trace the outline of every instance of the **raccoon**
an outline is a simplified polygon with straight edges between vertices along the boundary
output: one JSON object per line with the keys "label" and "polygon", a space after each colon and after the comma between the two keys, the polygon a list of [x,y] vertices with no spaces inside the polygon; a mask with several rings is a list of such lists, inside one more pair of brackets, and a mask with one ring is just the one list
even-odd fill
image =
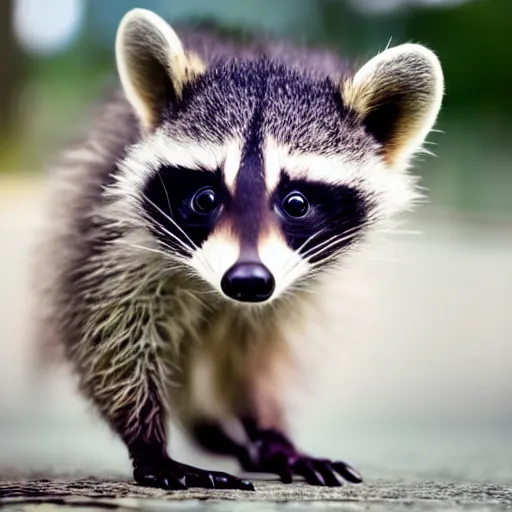
{"label": "raccoon", "polygon": [[436,55],[421,45],[405,44],[384,50],[358,69],[327,50],[305,50],[292,45],[260,41],[243,47],[204,33],[176,33],[163,19],[146,9],[128,11],[119,26],[116,41],[116,59],[120,84],[101,106],[84,140],[65,154],[54,174],[50,230],[46,237],[40,279],[47,279],[39,306],[46,309],[42,336],[61,347],[79,377],[81,390],[126,445],[138,484],[166,489],[209,488],[255,489],[251,482],[220,472],[204,470],[175,461],[167,452],[167,421],[174,418],[204,449],[236,458],[245,471],[275,473],[287,484],[297,475],[313,485],[332,486],[363,481],[358,472],[346,463],[307,456],[290,440],[282,381],[292,344],[285,334],[287,324],[308,319],[296,317],[303,301],[315,299],[309,292],[325,293],[340,267],[396,214],[410,208],[417,196],[415,181],[407,172],[412,157],[420,151],[441,107],[444,77]]}

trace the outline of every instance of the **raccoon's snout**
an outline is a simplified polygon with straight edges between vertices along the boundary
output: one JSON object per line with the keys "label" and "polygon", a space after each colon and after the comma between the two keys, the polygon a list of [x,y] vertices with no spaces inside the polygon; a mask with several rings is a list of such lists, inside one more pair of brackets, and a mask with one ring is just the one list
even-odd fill
{"label": "raccoon's snout", "polygon": [[270,298],[275,288],[275,282],[274,278],[268,269],[263,265],[259,263],[235,263],[225,274],[222,279],[221,284],[222,291],[229,297],[240,302],[262,302]]}

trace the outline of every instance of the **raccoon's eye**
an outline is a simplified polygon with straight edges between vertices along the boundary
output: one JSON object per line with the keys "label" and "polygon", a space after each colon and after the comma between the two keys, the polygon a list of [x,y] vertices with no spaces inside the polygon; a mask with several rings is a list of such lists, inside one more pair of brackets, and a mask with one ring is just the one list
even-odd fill
{"label": "raccoon's eye", "polygon": [[215,192],[212,188],[203,188],[197,191],[192,200],[192,207],[195,212],[201,214],[207,214],[211,213],[216,209],[219,204],[218,198]]}
{"label": "raccoon's eye", "polygon": [[299,192],[295,191],[287,195],[282,204],[283,210],[291,217],[300,217],[304,216],[307,212],[309,208],[309,204],[306,198]]}

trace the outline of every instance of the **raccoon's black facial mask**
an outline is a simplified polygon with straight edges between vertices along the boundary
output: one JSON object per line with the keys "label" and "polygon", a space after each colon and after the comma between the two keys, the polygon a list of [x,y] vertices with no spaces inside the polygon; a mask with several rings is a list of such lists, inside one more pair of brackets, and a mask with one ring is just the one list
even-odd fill
{"label": "raccoon's black facial mask", "polygon": [[[334,253],[356,241],[360,235],[370,206],[369,200],[353,187],[292,178],[283,171],[279,184],[270,199],[270,208],[276,217],[290,247],[313,263],[326,259]],[[194,246],[200,247],[212,232],[221,215],[222,207],[230,202],[229,194],[224,185],[221,171],[193,170],[181,167],[163,167],[150,178],[144,187],[142,205],[154,236],[165,246],[183,255],[189,255]]]}
{"label": "raccoon's black facial mask", "polygon": [[227,192],[223,184],[220,170],[214,172],[202,170],[193,170],[181,167],[162,167],[147,182],[144,188],[142,206],[150,225],[152,232],[163,245],[185,256],[190,256],[194,246],[200,247],[212,231],[219,217],[222,204],[226,202]]}
{"label": "raccoon's black facial mask", "polygon": [[370,207],[369,200],[354,188],[347,185],[335,185],[322,182],[315,182],[302,179],[291,179],[287,172],[282,172],[281,179],[271,199],[272,206],[290,247],[298,252],[313,263],[326,259],[334,253],[356,241],[360,234]]}

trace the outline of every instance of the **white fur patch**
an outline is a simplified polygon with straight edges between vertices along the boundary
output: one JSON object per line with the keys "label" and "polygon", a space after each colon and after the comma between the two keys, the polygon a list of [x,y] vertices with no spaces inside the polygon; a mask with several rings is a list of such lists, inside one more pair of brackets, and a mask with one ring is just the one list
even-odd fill
{"label": "white fur patch", "polygon": [[226,147],[226,158],[224,164],[224,181],[226,186],[231,194],[234,194],[235,190],[235,183],[241,164],[242,141],[235,140]]}
{"label": "white fur patch", "polygon": [[147,138],[132,147],[123,161],[119,164],[120,172],[117,176],[117,183],[112,187],[110,192],[115,194],[122,198],[129,198],[132,205],[136,207],[141,198],[141,194],[145,184],[151,175],[163,166],[179,166],[192,169],[201,169],[212,172],[218,169],[226,159],[230,148],[233,144],[220,145],[203,141],[199,142],[191,139],[184,139],[172,138],[161,128]]}
{"label": "white fur patch", "polygon": [[235,239],[226,231],[216,231],[207,239],[199,250],[195,251],[194,255],[189,263],[198,273],[220,293],[224,295],[221,289],[221,280],[225,273],[238,259],[240,251],[239,241]]}
{"label": "white fur patch", "polygon": [[279,182],[282,166],[282,157],[287,153],[285,148],[280,146],[275,140],[269,137],[265,140],[264,149],[265,181],[267,191],[271,193],[275,190]]}
{"label": "white fur patch", "polygon": [[258,253],[262,262],[270,271],[275,279],[275,290],[268,302],[280,296],[286,291],[301,277],[307,273],[307,265],[301,257],[292,249],[288,245],[280,232],[273,230],[261,238],[258,245]]}

